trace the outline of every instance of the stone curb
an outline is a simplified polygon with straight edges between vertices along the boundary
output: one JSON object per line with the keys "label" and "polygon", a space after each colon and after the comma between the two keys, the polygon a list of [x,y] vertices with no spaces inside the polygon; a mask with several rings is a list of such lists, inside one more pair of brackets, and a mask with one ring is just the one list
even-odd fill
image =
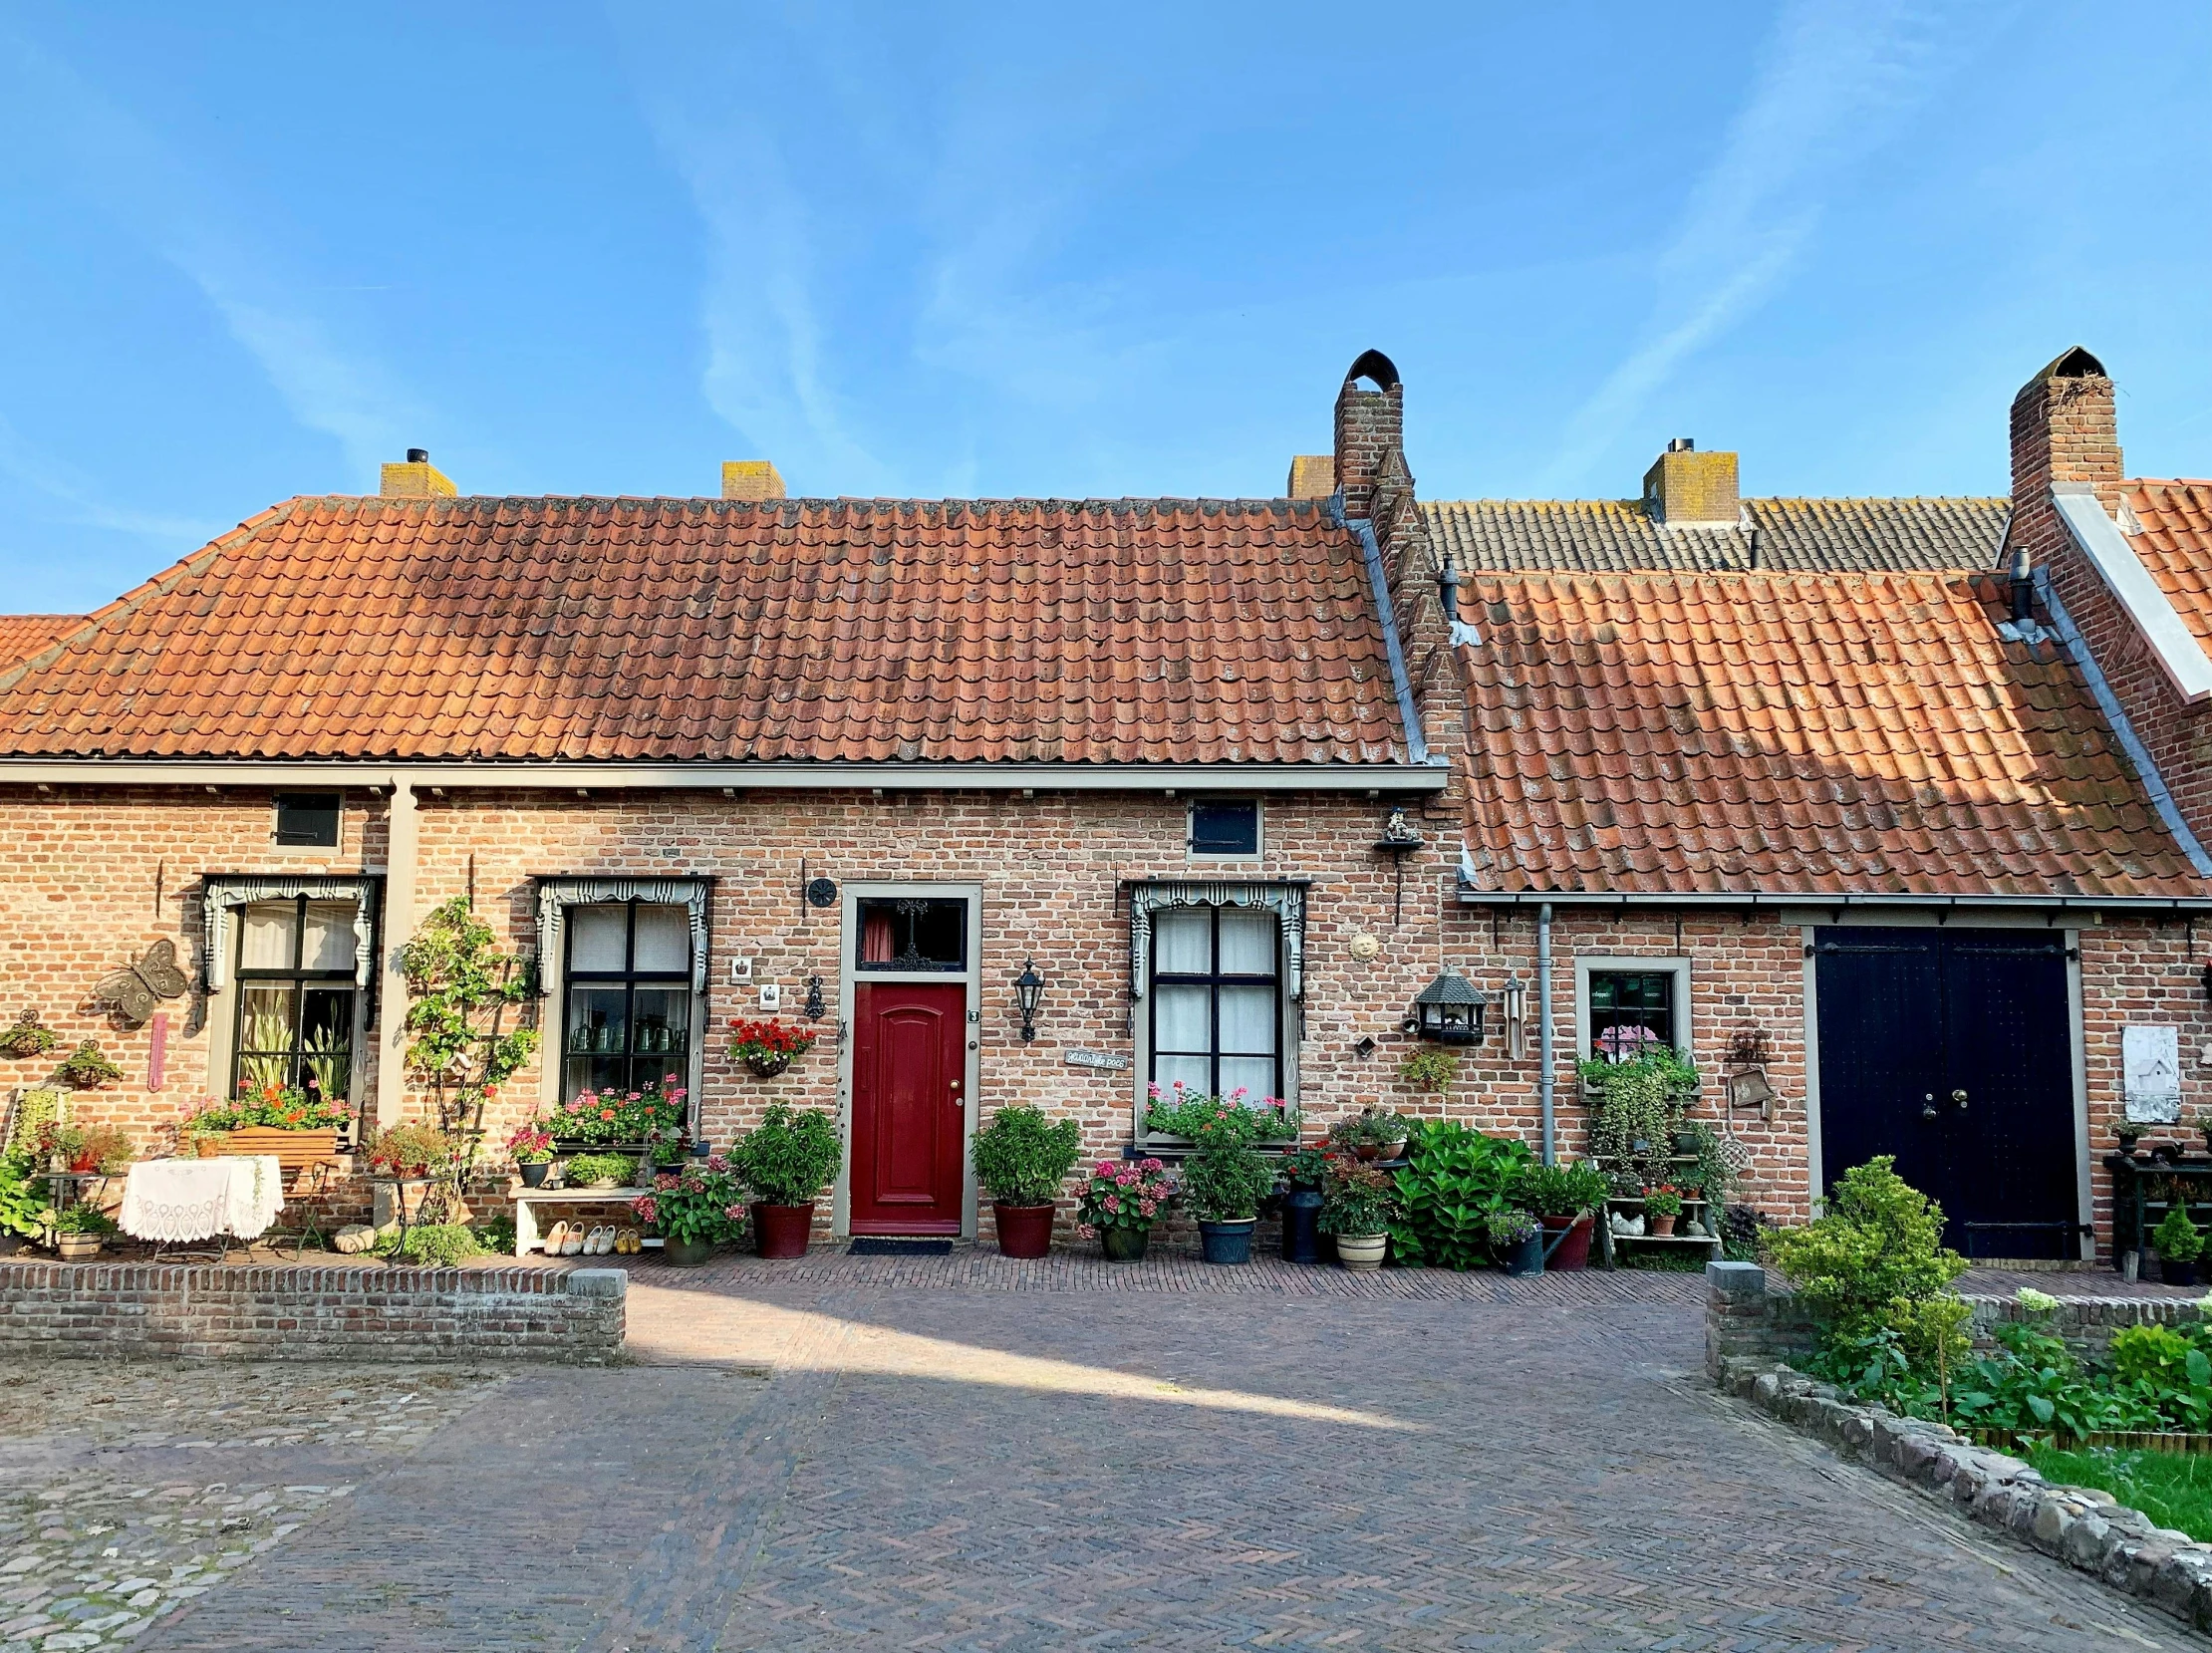
{"label": "stone curb", "polygon": [[1947,1500],[1965,1515],[2095,1577],[2107,1586],[2146,1602],[2200,1631],[2212,1631],[2212,1547],[2163,1527],[2099,1490],[2054,1486],[2018,1458],[1972,1445],[1946,1426],[1842,1401],[1835,1389],[1770,1360],[1730,1356],[1721,1362],[1720,1387],[1830,1446],[1843,1458],[1872,1467],[1933,1499]]}

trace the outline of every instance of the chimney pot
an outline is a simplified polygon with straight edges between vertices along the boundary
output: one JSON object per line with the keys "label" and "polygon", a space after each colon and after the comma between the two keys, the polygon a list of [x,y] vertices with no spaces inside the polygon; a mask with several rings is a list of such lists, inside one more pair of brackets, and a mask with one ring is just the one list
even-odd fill
{"label": "chimney pot", "polygon": [[427,449],[412,447],[406,450],[406,462],[413,464],[422,464],[428,462],[429,457]]}
{"label": "chimney pot", "polygon": [[1695,450],[1695,442],[1693,437],[1681,436],[1669,440],[1666,452],[1690,452]]}
{"label": "chimney pot", "polygon": [[738,460],[723,462],[721,495],[725,500],[760,501],[780,500],[786,497],[784,482],[773,463],[766,460]]}

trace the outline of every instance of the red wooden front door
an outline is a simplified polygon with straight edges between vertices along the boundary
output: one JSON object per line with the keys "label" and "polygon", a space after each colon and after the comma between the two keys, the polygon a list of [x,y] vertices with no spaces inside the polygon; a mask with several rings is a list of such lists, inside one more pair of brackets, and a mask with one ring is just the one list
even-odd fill
{"label": "red wooden front door", "polygon": [[856,987],[851,1196],[851,1230],[857,1234],[959,1234],[961,1227],[966,1127],[966,986],[961,984],[863,983]]}

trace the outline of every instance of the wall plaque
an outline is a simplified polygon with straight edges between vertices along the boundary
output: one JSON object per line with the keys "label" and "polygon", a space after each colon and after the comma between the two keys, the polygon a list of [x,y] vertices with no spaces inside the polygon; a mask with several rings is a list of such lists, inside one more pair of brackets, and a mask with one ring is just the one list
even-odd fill
{"label": "wall plaque", "polygon": [[2132,1123],[2169,1124],[2177,1122],[2180,1114],[2180,1088],[2177,1027],[2169,1025],[2129,1025],[2122,1028],[2122,1075],[2125,1118]]}
{"label": "wall plaque", "polygon": [[1064,1054],[1064,1063],[1071,1065],[1105,1071],[1127,1071],[1131,1065],[1131,1058],[1123,1053],[1082,1049],[1069,1049]]}

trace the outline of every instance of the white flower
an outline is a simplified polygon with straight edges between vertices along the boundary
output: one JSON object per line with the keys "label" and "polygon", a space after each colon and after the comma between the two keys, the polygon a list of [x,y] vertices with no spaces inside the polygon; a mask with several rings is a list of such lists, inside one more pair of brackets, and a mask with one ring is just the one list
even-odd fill
{"label": "white flower", "polygon": [[2035,1313],[2048,1313],[2057,1309],[2061,1303],[2057,1297],[2031,1287],[2021,1287],[2016,1294],[2016,1301],[2022,1308]]}

